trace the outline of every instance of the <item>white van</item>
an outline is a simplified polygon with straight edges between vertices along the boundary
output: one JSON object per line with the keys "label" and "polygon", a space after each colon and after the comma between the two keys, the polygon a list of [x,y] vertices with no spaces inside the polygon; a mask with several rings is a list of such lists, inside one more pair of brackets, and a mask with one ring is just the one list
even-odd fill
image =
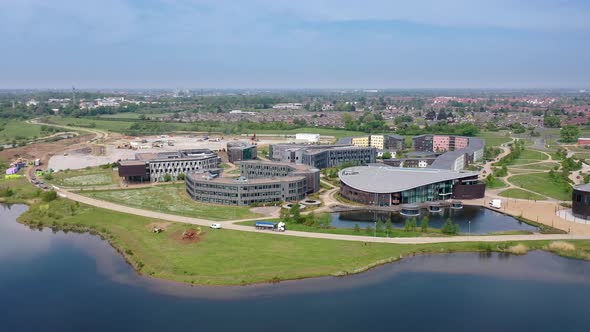
{"label": "white van", "polygon": [[499,199],[494,199],[489,202],[491,208],[501,209],[501,205],[502,201]]}

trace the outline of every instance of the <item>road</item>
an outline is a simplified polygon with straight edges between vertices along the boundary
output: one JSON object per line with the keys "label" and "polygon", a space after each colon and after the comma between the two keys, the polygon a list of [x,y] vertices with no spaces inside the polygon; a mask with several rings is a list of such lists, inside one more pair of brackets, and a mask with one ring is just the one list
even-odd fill
{"label": "road", "polygon": [[[256,220],[258,219],[244,219],[242,220],[236,220],[217,222],[222,224],[224,228],[233,230],[271,234],[279,236],[292,236],[336,240],[383,243],[408,244],[426,244],[460,242],[488,242],[511,241],[550,240],[590,240],[590,234],[544,234],[522,235],[475,236],[433,237],[399,238],[388,238],[363,236],[318,233],[293,231],[279,232],[272,232],[261,230],[257,230],[251,226],[238,225],[237,222]],[[60,188],[55,188],[60,194],[69,199],[100,208],[156,219],[204,226],[208,226],[215,221],[175,215],[135,208],[104,201],[83,196],[70,192],[64,190]]]}

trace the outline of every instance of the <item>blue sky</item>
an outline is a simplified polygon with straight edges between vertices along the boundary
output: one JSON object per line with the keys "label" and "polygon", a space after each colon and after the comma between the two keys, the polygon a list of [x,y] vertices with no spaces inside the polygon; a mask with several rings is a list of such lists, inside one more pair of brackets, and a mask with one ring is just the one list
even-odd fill
{"label": "blue sky", "polygon": [[0,0],[0,88],[66,88],[74,85],[80,88],[472,88],[590,88],[590,0],[496,0],[492,1],[466,0],[359,1],[335,0],[83,0]]}

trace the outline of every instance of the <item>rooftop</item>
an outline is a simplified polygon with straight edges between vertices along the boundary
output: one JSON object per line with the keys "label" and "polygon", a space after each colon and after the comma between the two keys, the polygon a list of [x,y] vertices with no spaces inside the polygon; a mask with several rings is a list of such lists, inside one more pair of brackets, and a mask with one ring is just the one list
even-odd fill
{"label": "rooftop", "polygon": [[344,169],[339,172],[339,177],[342,182],[349,186],[362,191],[380,193],[388,193],[404,191],[438,182],[459,179],[469,177],[478,176],[478,172],[458,172],[447,170],[426,168],[422,169],[414,168],[402,168],[386,166],[358,166]]}

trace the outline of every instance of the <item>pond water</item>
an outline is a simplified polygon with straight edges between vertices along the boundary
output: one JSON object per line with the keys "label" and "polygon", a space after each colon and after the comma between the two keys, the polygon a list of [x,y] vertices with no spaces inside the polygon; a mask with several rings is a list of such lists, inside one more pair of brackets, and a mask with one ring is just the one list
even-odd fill
{"label": "pond water", "polygon": [[[513,217],[478,206],[465,206],[461,209],[456,210],[448,208],[444,208],[441,213],[430,213],[425,209],[421,210],[420,216],[416,217],[419,228],[421,218],[427,215],[429,219],[429,227],[436,228],[441,228],[445,221],[449,218],[455,223],[459,225],[461,233],[483,234],[495,232],[499,232],[517,230],[537,232],[538,228],[522,222]],[[406,221],[413,218],[404,216],[396,212],[370,211],[364,210],[362,211],[356,211],[332,213],[332,226],[339,228],[354,228],[355,224],[359,224],[359,228],[363,229],[367,226],[375,227],[375,221],[380,220],[384,221],[390,220],[395,228],[403,228]]]}
{"label": "pond water", "polygon": [[15,218],[27,208],[21,205],[0,206],[0,323],[3,331],[288,331],[503,331],[588,331],[590,327],[589,303],[590,295],[590,262],[567,259],[543,252],[534,252],[524,256],[482,255],[469,253],[416,256],[353,276],[338,278],[329,277],[242,287],[192,287],[188,285],[151,279],[137,275],[108,243],[93,235],[32,230],[15,222]]}

